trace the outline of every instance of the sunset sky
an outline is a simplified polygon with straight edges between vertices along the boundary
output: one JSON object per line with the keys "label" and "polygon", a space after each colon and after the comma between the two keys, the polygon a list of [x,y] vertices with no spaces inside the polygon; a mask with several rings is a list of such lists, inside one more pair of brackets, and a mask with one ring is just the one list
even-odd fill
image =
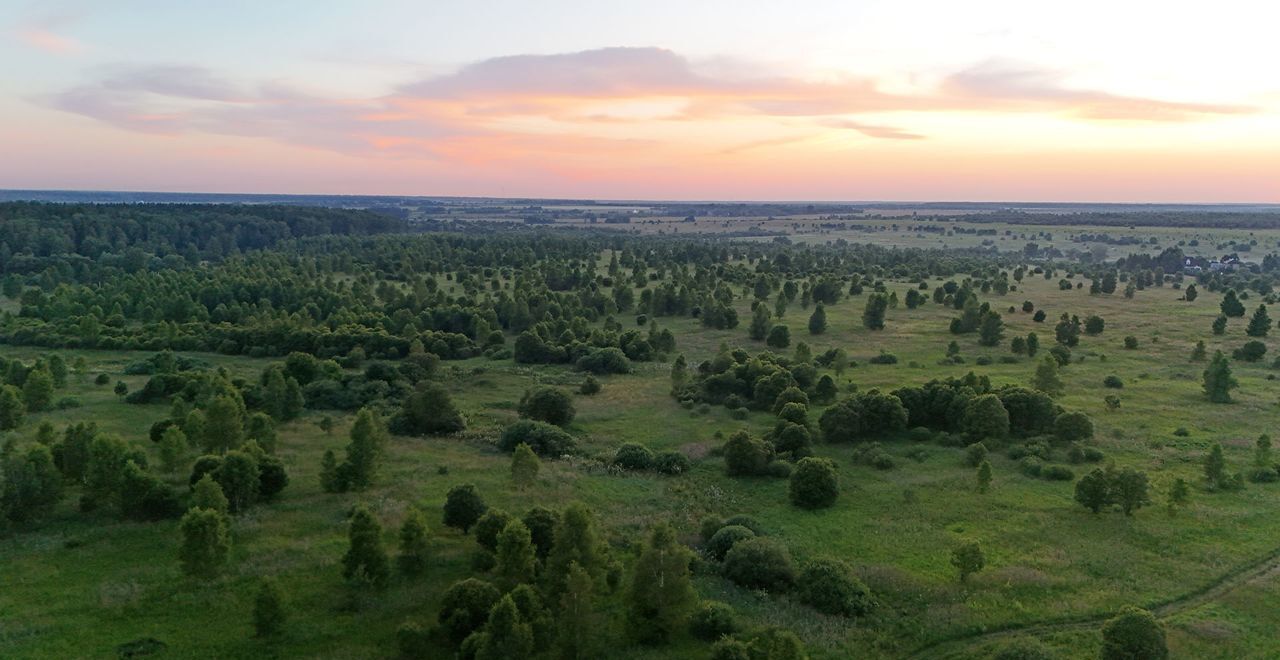
{"label": "sunset sky", "polygon": [[1280,202],[1280,4],[1255,0],[1029,2],[1022,0],[835,2],[678,1],[604,2],[226,0],[222,2],[75,2],[6,0],[0,11],[0,188],[515,196],[638,199],[903,200]]}

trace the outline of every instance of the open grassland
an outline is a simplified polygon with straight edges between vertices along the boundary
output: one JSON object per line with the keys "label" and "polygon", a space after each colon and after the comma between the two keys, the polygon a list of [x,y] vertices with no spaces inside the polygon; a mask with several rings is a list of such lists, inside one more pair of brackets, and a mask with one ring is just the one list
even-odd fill
{"label": "open grassland", "polygon": [[[1193,492],[1191,504],[1173,518],[1154,505],[1129,518],[1117,513],[1091,514],[1072,500],[1072,484],[1025,477],[1002,451],[993,452],[994,487],[980,496],[959,449],[889,437],[881,441],[898,465],[887,472],[854,463],[850,445],[818,445],[817,453],[837,461],[844,490],[835,507],[811,513],[789,505],[785,479],[727,477],[711,450],[739,427],[761,434],[774,422],[765,412],[735,421],[724,408],[685,410],[669,394],[669,364],[638,364],[636,374],[602,378],[602,393],[576,397],[578,415],[571,428],[589,457],[606,458],[624,441],[683,451],[695,459],[692,472],[678,477],[614,473],[592,458],[545,462],[537,485],[521,493],[510,486],[507,457],[491,446],[525,389],[536,382],[575,388],[583,376],[562,367],[529,367],[480,358],[446,363],[441,375],[470,423],[460,438],[393,438],[377,484],[364,494],[322,494],[317,478],[323,451],[343,447],[350,418],[340,416],[332,435],[319,431],[316,411],[282,427],[279,450],[292,480],[279,499],[235,518],[232,569],[210,584],[182,579],[176,559],[177,523],[125,523],[76,511],[74,494],[41,526],[0,540],[0,658],[113,657],[118,644],[151,636],[169,645],[162,657],[391,657],[396,627],[406,620],[433,622],[444,587],[468,575],[476,541],[438,523],[445,492],[455,484],[473,482],[490,505],[518,513],[537,503],[558,508],[575,499],[592,506],[623,559],[631,555],[626,542],[655,521],[671,521],[691,543],[704,516],[751,513],[799,559],[834,556],[854,564],[880,603],[872,616],[856,621],[826,617],[785,598],[744,590],[704,570],[696,581],[702,596],[729,602],[753,622],[784,625],[798,632],[815,658],[901,657],[928,643],[967,637],[988,630],[1107,615],[1126,604],[1157,606],[1204,588],[1236,568],[1280,551],[1280,484],[1253,485],[1238,493]],[[1201,364],[1188,361],[1196,339],[1229,353],[1245,341],[1242,319],[1233,319],[1224,337],[1210,334],[1219,296],[1205,292],[1191,304],[1168,286],[1139,291],[1135,299],[1059,290],[1056,282],[1029,276],[1015,293],[981,296],[1004,314],[1007,338],[1037,331],[1044,351],[1053,341],[1053,322],[1062,312],[1106,318],[1105,333],[1083,337],[1063,375],[1067,388],[1059,403],[1090,414],[1098,428],[1094,444],[1119,466],[1133,466],[1151,474],[1158,504],[1175,476],[1199,485],[1202,456],[1213,442],[1223,443],[1232,472],[1248,468],[1254,438],[1278,428],[1280,389],[1269,366],[1280,345],[1273,336],[1263,363],[1233,365],[1240,386],[1231,405],[1207,404],[1201,392]],[[1000,383],[1027,383],[1035,362],[1000,363],[1008,347],[980,348],[974,334],[958,337],[966,364],[942,365],[954,311],[935,304],[890,310],[884,332],[861,327],[862,295],[827,308],[830,329],[817,337],[805,332],[809,311],[793,306],[782,321],[816,353],[840,345],[859,363],[840,378],[841,385],[886,389],[974,371]],[[423,580],[396,583],[382,595],[353,602],[339,575],[338,560],[346,548],[346,513],[355,502],[365,502],[383,523],[388,548],[407,509],[421,506],[431,517],[434,562]],[[1273,602],[1280,583],[1270,574],[1168,618],[1173,657],[1261,658],[1276,656]],[[49,418],[57,427],[84,419],[142,445],[150,424],[166,416],[167,405],[127,405],[91,378],[101,371],[137,390],[146,378],[119,375],[144,353],[65,351],[89,360],[88,378],[72,377],[68,390],[83,406],[34,416],[22,432]],[[286,588],[293,616],[282,638],[270,643],[251,639],[249,612],[257,577],[274,574]],[[713,356],[721,342],[763,351],[745,335],[750,308],[738,302],[742,325],[732,330],[708,330],[692,319],[664,319],[692,366]],[[960,538],[981,540],[988,567],[962,586],[947,559]],[[1096,631],[1064,629],[1042,635],[1066,659],[1096,655]],[[613,650],[618,658],[705,657],[706,644],[681,637],[671,648]],[[269,360],[198,355],[240,377],[254,378]],[[1025,299],[1049,314],[1045,324],[1018,310]],[[900,358],[893,366],[866,363],[883,350]],[[1113,373],[1125,381],[1122,390],[1103,389],[1102,380]],[[38,351],[5,347],[4,356],[32,358]],[[1119,410],[1108,411],[1102,399],[1111,392],[1122,398]],[[984,658],[982,642],[961,652]],[[1124,349],[1125,335],[1138,337],[1138,349]],[[900,299],[910,285],[892,283]]]}

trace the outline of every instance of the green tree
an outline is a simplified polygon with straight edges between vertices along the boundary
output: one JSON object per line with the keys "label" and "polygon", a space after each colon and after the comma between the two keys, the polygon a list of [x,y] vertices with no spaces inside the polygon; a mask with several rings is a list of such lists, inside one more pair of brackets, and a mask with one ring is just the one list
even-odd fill
{"label": "green tree", "polygon": [[201,508],[192,508],[182,518],[179,525],[181,540],[179,551],[179,558],[186,575],[207,579],[216,576],[226,562],[230,549],[230,539],[227,529],[226,517],[215,511]]}
{"label": "green tree", "polygon": [[598,657],[602,648],[601,637],[604,624],[594,591],[594,582],[590,574],[575,562],[571,562],[568,567],[564,591],[560,601],[560,608],[557,623],[556,656],[564,660],[591,660]]}
{"label": "green tree", "polygon": [[253,621],[256,637],[270,637],[278,634],[283,627],[287,617],[283,594],[277,582],[273,579],[267,578],[262,581],[255,598],[253,612]]}
{"label": "green tree", "polygon": [[525,393],[518,406],[518,412],[521,417],[544,422],[563,427],[571,423],[576,414],[571,396],[562,390],[552,387],[539,387]]}
{"label": "green tree", "polygon": [[448,491],[443,509],[443,522],[447,526],[461,530],[465,535],[485,512],[489,508],[472,484],[460,484],[453,487]]}
{"label": "green tree", "polygon": [[958,570],[960,582],[966,582],[969,576],[981,571],[985,566],[985,556],[977,540],[963,542],[952,550],[950,563]]}
{"label": "green tree", "polygon": [[223,453],[240,446],[243,441],[243,406],[229,395],[215,396],[209,403],[205,415],[204,433],[202,447],[206,453],[214,454]]}
{"label": "green tree", "polygon": [[566,507],[555,529],[552,546],[546,561],[544,573],[545,591],[553,603],[563,594],[571,564],[576,564],[597,580],[603,572],[604,558],[596,531],[594,517],[589,509],[580,503],[574,502]]}
{"label": "green tree", "polygon": [[812,509],[831,507],[839,495],[840,490],[837,470],[834,462],[829,459],[812,457],[805,457],[798,462],[790,477],[789,486],[789,496],[792,504],[801,508]]}
{"label": "green tree", "polygon": [[24,452],[6,451],[0,457],[0,530],[6,519],[18,522],[27,522],[41,517],[62,499],[64,491],[62,476],[55,465],[53,455],[48,447],[41,445],[33,445]]}
{"label": "green tree", "polygon": [[518,444],[513,454],[511,465],[511,476],[513,484],[520,489],[528,488],[535,483],[540,469],[540,460],[526,442]]}
{"label": "green tree", "polygon": [[979,327],[979,339],[978,343],[983,346],[994,346],[998,345],[1003,337],[1004,325],[1000,315],[992,310],[983,315]]}
{"label": "green tree", "polygon": [[12,385],[2,385],[0,389],[0,431],[6,431],[18,428],[23,422],[26,412],[26,404],[19,389]]}
{"label": "green tree", "polygon": [[1160,624],[1150,612],[1131,606],[1124,608],[1114,617],[1106,622],[1102,628],[1102,648],[1100,656],[1102,660],[1166,660],[1169,656],[1164,631]]}
{"label": "green tree", "polygon": [[1190,356],[1190,361],[1203,361],[1207,356],[1206,346],[1203,340],[1198,340]]}
{"label": "green tree", "polygon": [[516,605],[511,596],[507,594],[491,610],[483,633],[483,637],[475,656],[476,660],[509,660],[532,657],[534,649],[534,641],[532,627],[523,620]]}
{"label": "green tree", "polygon": [[53,378],[46,366],[40,365],[28,373],[27,377],[22,390],[22,397],[29,412],[37,412],[46,410],[51,406],[55,387]]}
{"label": "green tree", "polygon": [[536,565],[536,556],[529,529],[518,519],[513,519],[508,523],[499,536],[497,546],[497,560],[495,570],[499,582],[509,588],[513,588],[517,585],[533,582]]}
{"label": "green tree", "polygon": [[979,493],[985,493],[989,491],[992,480],[992,467],[989,461],[984,459],[977,467],[976,472],[977,487]]}
{"label": "green tree", "polygon": [[1131,516],[1135,510],[1150,503],[1148,478],[1146,474],[1131,467],[1125,467],[1111,476],[1111,489],[1114,499],[1126,516]]}
{"label": "green tree", "polygon": [[178,470],[181,462],[189,448],[188,440],[179,426],[174,425],[167,427],[161,437],[159,448],[162,469],[169,474]]}
{"label": "green tree", "polygon": [[1246,310],[1243,304],[1239,299],[1234,289],[1228,289],[1225,294],[1223,299],[1220,304],[1220,308],[1223,315],[1227,317],[1243,317]]}
{"label": "green tree", "polygon": [[810,334],[815,335],[823,334],[827,329],[827,319],[824,304],[818,303],[809,320],[808,326]]}
{"label": "green tree", "polygon": [[1053,396],[1059,395],[1064,391],[1065,387],[1058,373],[1058,362],[1050,355],[1046,355],[1039,363],[1031,382],[1033,388]]}
{"label": "green tree", "polygon": [[429,557],[429,551],[428,530],[425,515],[419,510],[415,508],[410,510],[399,531],[399,553],[397,557],[397,562],[400,572],[408,576],[418,576],[424,573],[428,567]]}
{"label": "green tree", "polygon": [[693,588],[689,568],[692,554],[676,541],[674,530],[669,525],[661,524],[654,528],[635,565],[627,598],[627,624],[633,638],[642,643],[657,644],[665,643],[686,626],[689,615],[697,601],[697,595]]}
{"label": "green tree", "polygon": [[436,383],[424,381],[418,384],[414,392],[405,399],[400,413],[393,425],[400,432],[412,435],[429,435],[454,433],[464,430],[466,426],[464,419],[451,400],[448,390]]}
{"label": "green tree", "polygon": [[1009,414],[998,396],[994,394],[984,394],[970,400],[965,406],[961,422],[962,429],[976,440],[989,438],[1002,439],[1009,435],[1010,423]]}
{"label": "green tree", "polygon": [[380,588],[386,585],[390,571],[388,558],[383,546],[381,535],[383,530],[375,517],[364,506],[357,506],[351,517],[349,525],[349,548],[342,560],[342,576],[349,581]]}
{"label": "green tree", "polygon": [[1171,517],[1177,514],[1177,509],[1185,507],[1189,502],[1190,498],[1190,489],[1185,479],[1179,477],[1174,480],[1169,490],[1166,501],[1167,511]]}
{"label": "green tree", "polygon": [[885,326],[885,318],[888,305],[888,298],[882,293],[873,293],[868,296],[864,309],[862,319],[864,327],[870,330],[883,330]]}
{"label": "green tree", "polygon": [[261,485],[258,461],[250,452],[236,450],[228,452],[214,475],[228,500],[230,509],[234,513],[244,512],[258,500]]}
{"label": "green tree", "polygon": [[214,511],[221,515],[226,516],[229,511],[229,504],[221,486],[214,479],[212,474],[206,473],[192,486],[192,492],[190,508],[200,508]]}
{"label": "green tree", "polygon": [[800,601],[827,615],[854,617],[866,614],[872,608],[872,599],[870,591],[844,562],[830,559],[817,559],[805,565],[798,578],[796,588],[797,595]]}
{"label": "green tree", "polygon": [[387,432],[379,417],[370,408],[361,408],[350,431],[350,442],[346,449],[346,459],[344,467],[340,469],[348,488],[355,490],[363,490],[371,485],[374,481],[387,436]]}
{"label": "green tree", "polygon": [[1214,443],[1204,460],[1204,473],[1209,489],[1216,490],[1225,487],[1228,483],[1229,478],[1227,473],[1225,457],[1221,443]]}
{"label": "green tree", "polygon": [[749,336],[752,340],[759,341],[763,341],[767,336],[770,328],[771,316],[769,311],[764,304],[757,304],[753,311],[752,320],[749,326]]}
{"label": "green tree", "polygon": [[1227,403],[1232,401],[1230,391],[1238,387],[1238,383],[1232,374],[1228,360],[1222,351],[1216,351],[1210,363],[1203,373],[1203,389],[1209,401],[1217,403]]}
{"label": "green tree", "polygon": [[1266,305],[1260,303],[1246,328],[1246,334],[1251,337],[1266,337],[1270,331],[1271,322]]}
{"label": "green tree", "polygon": [[772,327],[766,339],[766,343],[770,348],[781,349],[787,348],[790,344],[790,332],[788,327],[784,325],[779,324]]}
{"label": "green tree", "polygon": [[1097,468],[1085,475],[1075,485],[1075,500],[1096,514],[1113,502],[1112,487],[1110,476],[1104,470]]}

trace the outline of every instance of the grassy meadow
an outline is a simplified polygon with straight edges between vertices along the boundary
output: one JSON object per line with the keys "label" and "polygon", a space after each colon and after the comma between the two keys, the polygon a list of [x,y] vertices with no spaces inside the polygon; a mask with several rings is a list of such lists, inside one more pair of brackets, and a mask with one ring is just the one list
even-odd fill
{"label": "grassy meadow", "polygon": [[[981,632],[1106,616],[1125,605],[1173,605],[1231,573],[1280,551],[1280,484],[1250,484],[1243,492],[1210,494],[1200,489],[1202,457],[1214,441],[1223,443],[1231,472],[1248,469],[1257,435],[1277,432],[1280,392],[1270,365],[1280,341],[1270,337],[1268,358],[1252,365],[1232,362],[1240,385],[1233,404],[1210,405],[1201,394],[1201,364],[1188,360],[1196,340],[1228,352],[1245,342],[1244,319],[1233,319],[1224,337],[1210,334],[1220,296],[1206,292],[1189,304],[1169,285],[1139,291],[1135,297],[1095,296],[1029,275],[1014,293],[981,296],[1004,314],[1006,338],[1035,331],[1047,351],[1058,314],[1099,315],[1107,321],[1102,335],[1083,336],[1062,376],[1068,388],[1059,403],[1091,415],[1098,430],[1093,443],[1118,465],[1142,469],[1152,476],[1155,503],[1129,518],[1115,512],[1093,515],[1073,501],[1073,482],[1028,478],[1003,451],[992,451],[995,479],[990,493],[978,494],[962,450],[897,438],[882,439],[898,467],[882,471],[853,462],[853,446],[818,444],[816,454],[836,459],[844,489],[834,508],[809,512],[789,505],[786,479],[728,477],[712,449],[739,427],[763,434],[774,422],[766,412],[735,421],[724,408],[685,410],[670,396],[669,363],[639,363],[634,375],[603,377],[601,393],[575,397],[578,414],[570,429],[589,457],[545,462],[536,486],[517,492],[508,477],[509,458],[491,446],[526,388],[538,382],[575,390],[583,375],[562,367],[526,366],[480,358],[444,363],[441,375],[470,424],[459,437],[392,439],[375,487],[359,494],[325,494],[318,485],[321,455],[346,445],[351,416],[335,415],[337,429],[325,435],[315,410],[280,428],[279,451],[291,480],[279,498],[234,518],[232,562],[225,575],[207,584],[182,577],[176,557],[177,522],[134,523],[77,511],[73,492],[48,521],[0,540],[0,658],[115,658],[117,645],[145,637],[163,641],[165,658],[395,657],[395,629],[404,621],[434,622],[440,595],[451,582],[469,575],[475,540],[440,524],[440,508],[451,485],[473,482],[490,505],[519,515],[535,503],[558,508],[575,499],[592,506],[618,557],[631,557],[630,541],[653,522],[670,521],[691,544],[704,517],[750,513],[798,559],[833,556],[853,564],[879,602],[872,616],[854,621],[821,615],[784,597],[748,591],[700,569],[696,582],[701,596],[731,603],[749,622],[785,625],[801,636],[813,658],[895,658],[942,641],[954,657],[985,657],[993,646]],[[888,389],[974,371],[1000,384],[1029,382],[1035,361],[1000,362],[1008,347],[978,347],[976,334],[955,337],[946,328],[955,311],[936,304],[889,310],[886,330],[872,333],[860,324],[865,294],[827,308],[829,329],[818,337],[807,334],[808,311],[793,305],[783,320],[816,354],[839,345],[859,363],[840,378],[841,387]],[[1280,654],[1273,632],[1280,618],[1268,605],[1280,592],[1280,580],[1273,571],[1187,608],[1170,607],[1166,622],[1176,658],[1265,658]],[[339,574],[339,559],[347,547],[345,513],[357,501],[366,503],[382,522],[388,549],[395,549],[395,532],[410,506],[424,509],[432,522],[433,563],[426,576],[353,601]],[[83,419],[144,446],[150,424],[167,416],[168,405],[127,405],[92,377],[103,372],[137,390],[147,377],[121,376],[124,367],[147,353],[63,351],[88,360],[88,373],[59,394],[79,398],[81,407],[32,416],[18,433],[30,433],[45,418],[58,428]],[[763,351],[747,337],[748,303],[739,301],[739,328],[712,331],[692,319],[662,319],[691,365],[712,357],[722,342]],[[694,469],[681,477],[614,473],[604,463],[623,442],[641,442],[655,450],[678,449],[694,459]],[[280,640],[253,640],[249,613],[258,577],[275,574],[287,593],[291,617]],[[1097,627],[1042,630],[1041,638],[1063,658],[1096,657]],[[948,558],[960,539],[979,539],[988,559],[986,569],[961,585]],[[617,658],[707,657],[707,644],[683,637],[672,647],[612,651]],[[1168,484],[1177,476],[1196,484],[1190,505],[1173,518],[1162,507]],[[254,378],[270,360],[198,354],[238,376]],[[939,365],[952,338],[959,342],[966,364]],[[1044,324],[1019,310],[1026,299],[1048,313]],[[867,363],[883,349],[899,357],[893,366]],[[2,347],[0,354],[31,359],[40,351]],[[1114,374],[1125,381],[1121,390],[1104,389],[1103,378]],[[1119,395],[1121,408],[1107,411],[1105,395]],[[1138,337],[1138,349],[1124,349],[1125,335]],[[911,284],[891,283],[900,300]],[[185,472],[168,478],[185,485]],[[1072,466],[1078,477],[1092,467]]]}

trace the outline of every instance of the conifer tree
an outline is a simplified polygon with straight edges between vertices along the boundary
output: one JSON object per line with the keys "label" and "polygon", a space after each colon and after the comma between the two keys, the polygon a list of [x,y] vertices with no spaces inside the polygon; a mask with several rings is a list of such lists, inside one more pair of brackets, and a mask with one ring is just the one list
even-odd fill
{"label": "conifer tree", "polygon": [[510,588],[533,581],[536,564],[536,556],[529,529],[518,519],[512,519],[499,535],[497,546],[497,555],[495,571],[499,582]]}
{"label": "conifer tree", "polygon": [[511,466],[511,477],[515,486],[520,489],[528,488],[534,484],[540,470],[540,460],[527,443],[522,442],[514,449]]}
{"label": "conifer tree", "polygon": [[361,408],[350,431],[350,442],[346,450],[347,457],[342,471],[348,488],[359,491],[363,490],[372,484],[376,474],[380,457],[386,441],[387,432],[378,416],[368,408]]}
{"label": "conifer tree", "polygon": [[555,529],[552,547],[547,559],[543,577],[546,592],[552,601],[558,600],[564,590],[570,564],[575,563],[597,580],[603,571],[604,560],[595,528],[594,517],[585,505],[575,502],[566,507]]}
{"label": "conifer tree", "polygon": [[342,575],[349,581],[368,584],[377,588],[384,587],[389,576],[389,563],[381,538],[382,528],[374,516],[364,506],[358,506],[353,513],[349,525],[349,548],[342,560]]}
{"label": "conifer tree", "polygon": [[1271,322],[1266,305],[1260,303],[1246,328],[1246,334],[1251,337],[1266,337],[1270,331]]}
{"label": "conifer tree", "polygon": [[633,638],[643,643],[664,643],[685,626],[689,615],[698,600],[690,579],[689,564],[693,555],[677,542],[674,531],[669,525],[661,524],[654,528],[649,539],[635,565],[627,598],[627,623]]}
{"label": "conifer tree", "polygon": [[1209,401],[1217,403],[1229,403],[1231,399],[1230,391],[1239,385],[1232,375],[1229,363],[1222,351],[1216,351],[1209,365],[1203,372],[1203,389]]}
{"label": "conifer tree", "polygon": [[399,554],[397,558],[397,564],[401,573],[408,576],[419,576],[426,571],[429,560],[429,552],[428,531],[426,519],[423,513],[416,508],[410,510],[399,531]]}
{"label": "conifer tree", "polygon": [[1058,363],[1052,355],[1045,355],[1038,366],[1032,380],[1032,387],[1052,396],[1061,394],[1064,390],[1064,385],[1058,373]]}
{"label": "conifer tree", "polygon": [[810,334],[816,335],[823,334],[827,329],[827,319],[824,305],[819,303],[810,317],[808,325]]}

